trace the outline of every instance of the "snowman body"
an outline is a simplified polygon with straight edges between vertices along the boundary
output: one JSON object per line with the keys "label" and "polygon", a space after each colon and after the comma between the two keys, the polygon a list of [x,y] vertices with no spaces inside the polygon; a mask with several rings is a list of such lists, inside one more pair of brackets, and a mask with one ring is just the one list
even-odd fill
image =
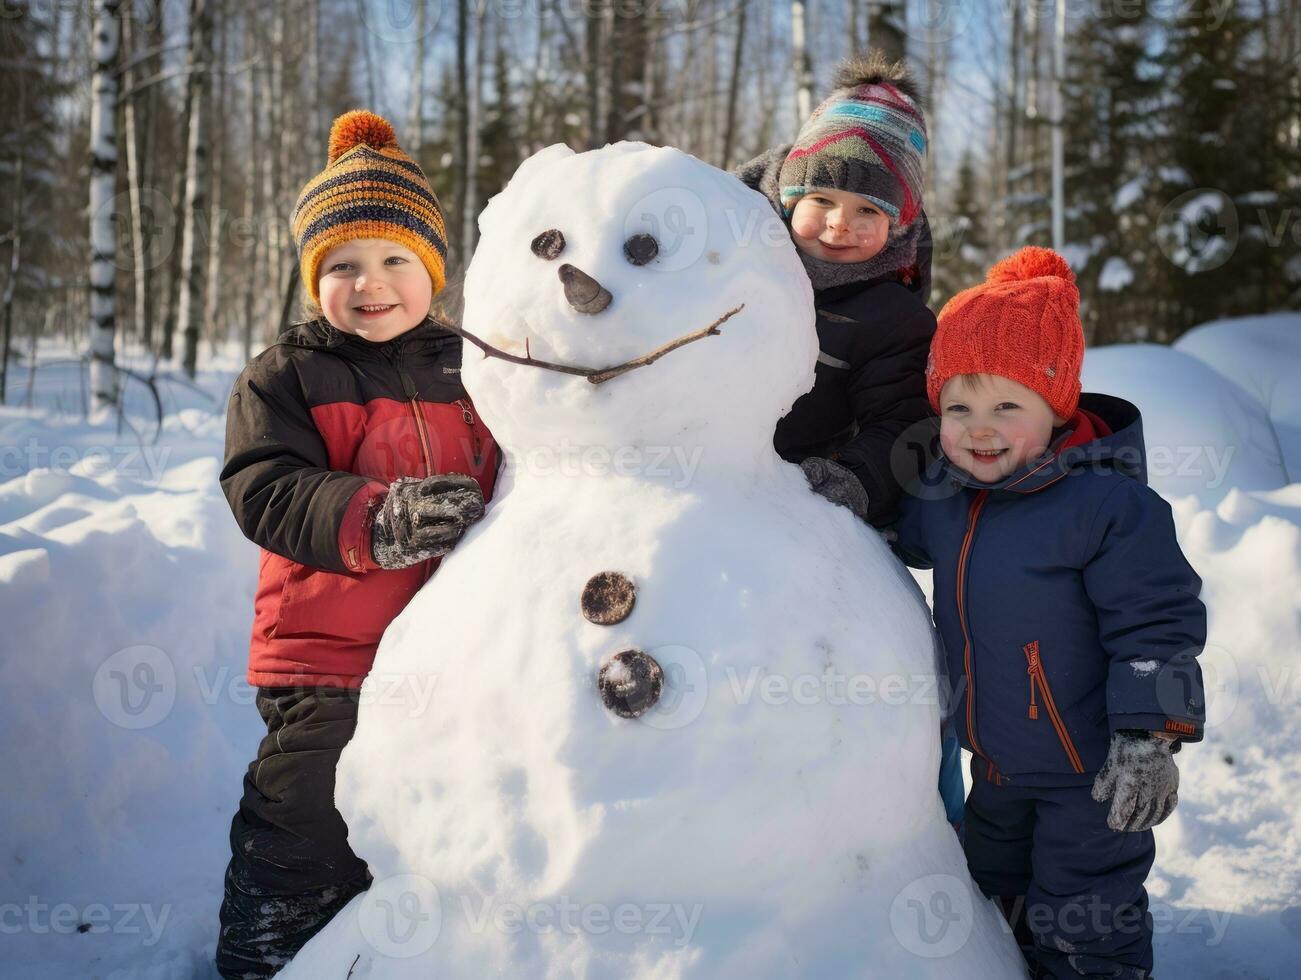
{"label": "snowman body", "polygon": [[[817,351],[810,287],[785,232],[763,199],[732,178],[674,150],[622,144],[577,156],[554,146],[528,161],[481,217],[482,241],[466,282],[465,327],[498,349],[557,364],[602,368],[647,355],[741,307],[712,333],[603,383],[482,354],[466,344],[463,382],[507,457],[495,498],[486,515],[386,633],[365,688],[357,732],[339,764],[337,798],[355,848],[377,880],[295,959],[287,976],[312,976],[348,963],[354,977],[1017,977],[1020,958],[992,908],[974,889],[936,791],[941,698],[929,616],[917,587],[872,530],[809,491],[802,473],[772,452],[772,426],[810,384]],[[610,693],[629,690],[619,656],[655,667],[655,684],[636,686],[632,707]],[[596,584],[621,583],[613,603],[592,602]]]}

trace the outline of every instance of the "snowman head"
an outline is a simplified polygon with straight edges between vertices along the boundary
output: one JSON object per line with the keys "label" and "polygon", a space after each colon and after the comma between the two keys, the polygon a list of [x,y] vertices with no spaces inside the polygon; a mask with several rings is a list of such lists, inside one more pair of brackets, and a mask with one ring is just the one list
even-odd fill
{"label": "snowman head", "polygon": [[621,448],[698,450],[701,467],[770,459],[774,424],[812,383],[817,349],[812,291],[789,236],[766,200],[737,179],[678,150],[625,142],[579,154],[558,143],[527,160],[479,217],[480,241],[465,280],[464,329],[499,351],[579,368],[604,369],[645,356],[706,327],[736,307],[743,307],[712,334],[686,344],[649,364],[595,385],[586,378],[488,356],[466,343],[461,374],[466,388],[500,445],[516,456],[539,447],[598,446],[616,454]]}

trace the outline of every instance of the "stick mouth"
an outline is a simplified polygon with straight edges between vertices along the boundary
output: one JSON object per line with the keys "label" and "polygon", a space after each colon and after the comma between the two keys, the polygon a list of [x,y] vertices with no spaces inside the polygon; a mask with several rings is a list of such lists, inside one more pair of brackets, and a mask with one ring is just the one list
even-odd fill
{"label": "stick mouth", "polygon": [[636,369],[651,364],[675,350],[706,337],[720,335],[722,324],[746,308],[743,302],[719,317],[706,327],[683,335],[645,354],[622,363],[603,368],[593,368],[548,361],[531,357],[527,335],[524,340],[525,352],[523,356],[512,354],[490,344],[458,325],[439,320],[440,325],[451,332],[455,333],[481,350],[485,358],[493,357],[517,364],[583,377],[592,384],[598,385]]}

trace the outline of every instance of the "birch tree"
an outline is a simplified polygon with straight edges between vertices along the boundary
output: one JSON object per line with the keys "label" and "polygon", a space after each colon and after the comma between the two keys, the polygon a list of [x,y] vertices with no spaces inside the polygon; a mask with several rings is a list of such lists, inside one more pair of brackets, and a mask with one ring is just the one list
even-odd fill
{"label": "birch tree", "polygon": [[186,159],[185,198],[181,258],[184,285],[180,292],[178,318],[184,336],[183,369],[191,379],[196,374],[198,341],[204,308],[204,288],[206,277],[206,256],[199,240],[199,226],[205,215],[209,174],[208,159],[208,119],[210,112],[208,89],[212,61],[210,0],[190,0],[190,41],[187,82],[190,108]]}
{"label": "birch tree", "polygon": [[118,155],[116,121],[118,78],[116,71],[120,38],[117,0],[93,0],[92,47],[93,62],[90,143],[89,212],[90,216],[89,325],[90,382],[93,408],[97,412],[117,402],[117,374],[115,364],[115,287],[116,283],[114,209],[115,181]]}

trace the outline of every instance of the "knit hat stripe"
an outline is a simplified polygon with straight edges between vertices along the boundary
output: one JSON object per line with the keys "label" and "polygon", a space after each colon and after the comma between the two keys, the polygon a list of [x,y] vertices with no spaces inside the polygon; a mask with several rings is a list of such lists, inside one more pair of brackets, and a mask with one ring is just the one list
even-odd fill
{"label": "knit hat stripe", "polygon": [[838,88],[814,110],[802,127],[779,172],[778,182],[783,208],[792,213],[795,200],[812,187],[825,187],[859,194],[888,210],[892,227],[908,226],[920,215],[925,159],[928,144],[925,119],[918,102],[919,96],[901,65],[886,63],[879,55],[850,60],[837,73]]}
{"label": "knit hat stripe", "polygon": [[331,128],[327,167],[304,185],[292,212],[291,227],[298,252],[302,282],[314,302],[319,302],[318,268],[328,251],[348,241],[363,238],[388,238],[412,250],[420,259],[438,292],[445,282],[444,266],[448,250],[446,226],[440,205],[421,167],[400,148],[391,125],[379,116],[361,109],[337,117]]}
{"label": "knit hat stripe", "polygon": [[350,187],[362,182],[391,185],[409,192],[413,200],[428,200],[428,188],[421,186],[419,182],[409,179],[401,174],[391,173],[376,168],[356,175],[351,174],[335,175],[324,181],[313,185],[309,184],[304,190],[299,201],[298,208],[300,212],[310,207],[314,201],[341,187]]}
{"label": "knit hat stripe", "polygon": [[864,103],[842,103],[831,108],[826,115],[830,117],[849,117],[871,122],[878,122],[901,134],[906,133],[909,140],[921,152],[925,152],[926,140],[909,118],[892,106],[888,107],[877,100],[868,99]]}
{"label": "knit hat stripe", "polygon": [[[312,225],[328,220],[342,208],[361,204],[384,202],[384,206],[397,206],[426,223],[435,234],[435,238],[445,238],[445,230],[442,216],[426,198],[415,197],[401,189],[378,183],[374,184],[346,185],[338,187],[318,201],[315,207],[306,209],[295,217],[294,231],[297,236],[305,240],[311,237]],[[439,248],[436,240],[433,247]]]}
{"label": "knit hat stripe", "polygon": [[[354,225],[363,223],[373,226],[389,225],[417,233],[425,233],[429,224],[420,217],[413,215],[398,203],[372,199],[365,203],[339,208],[313,222],[306,229],[302,239],[305,244],[317,245],[316,239],[335,225]],[[446,256],[446,243],[436,239],[430,243],[441,258]],[[358,237],[385,237],[379,236],[356,236]]]}

